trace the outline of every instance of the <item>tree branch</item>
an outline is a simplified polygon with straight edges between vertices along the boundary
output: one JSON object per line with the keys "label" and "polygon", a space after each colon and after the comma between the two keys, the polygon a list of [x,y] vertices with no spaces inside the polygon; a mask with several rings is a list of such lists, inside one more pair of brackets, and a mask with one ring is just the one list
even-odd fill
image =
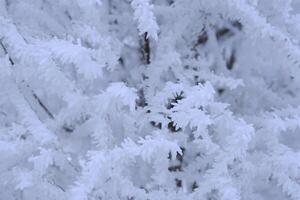
{"label": "tree branch", "polygon": [[[33,90],[31,90],[31,92],[33,96],[41,107],[47,114],[51,119],[54,119],[54,116],[53,115],[41,100]],[[8,55],[9,61],[12,66],[16,65],[15,64],[15,63],[9,54],[7,49],[3,43],[3,38],[0,39],[0,44],[6,56],[7,55]],[[29,89],[30,88],[28,84],[26,85]]]}
{"label": "tree branch", "polygon": [[148,36],[148,34],[149,33],[145,32],[144,37],[144,45],[143,47],[144,57],[146,61],[146,64],[150,64],[151,60],[150,62],[150,56],[151,52],[150,43]]}

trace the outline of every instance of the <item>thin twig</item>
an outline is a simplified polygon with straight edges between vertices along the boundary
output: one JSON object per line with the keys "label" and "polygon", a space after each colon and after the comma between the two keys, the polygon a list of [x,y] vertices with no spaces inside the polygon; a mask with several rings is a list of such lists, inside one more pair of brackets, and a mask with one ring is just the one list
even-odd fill
{"label": "thin twig", "polygon": [[64,192],[66,192],[66,190],[61,186],[56,183],[52,180],[47,180],[48,183],[54,186]]}
{"label": "thin twig", "polygon": [[54,116],[53,115],[49,110],[43,103],[40,99],[34,92],[35,91],[31,91],[33,96],[37,101],[39,104],[44,110],[51,119],[54,119]]}
{"label": "thin twig", "polygon": [[[54,116],[53,115],[41,100],[33,90],[31,90],[33,97],[36,99],[38,103],[51,119],[54,119]],[[15,64],[15,63],[9,54],[7,49],[3,43],[3,38],[0,39],[0,44],[5,54],[8,55],[9,60],[11,65],[14,66]],[[29,88],[29,85],[26,86]]]}
{"label": "thin twig", "polygon": [[[2,41],[3,39],[2,37],[0,40],[0,44],[3,49],[4,52],[7,56],[8,54],[8,52]],[[13,64],[14,66],[14,62],[10,56],[9,55],[9,60],[12,66]]]}

